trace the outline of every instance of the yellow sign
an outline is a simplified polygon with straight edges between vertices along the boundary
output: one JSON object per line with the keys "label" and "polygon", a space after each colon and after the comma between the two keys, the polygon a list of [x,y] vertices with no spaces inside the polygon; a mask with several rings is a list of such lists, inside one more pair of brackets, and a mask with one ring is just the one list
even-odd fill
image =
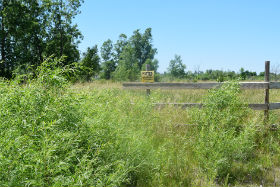
{"label": "yellow sign", "polygon": [[153,83],[154,81],[154,71],[141,71],[141,81],[144,82],[148,82]]}

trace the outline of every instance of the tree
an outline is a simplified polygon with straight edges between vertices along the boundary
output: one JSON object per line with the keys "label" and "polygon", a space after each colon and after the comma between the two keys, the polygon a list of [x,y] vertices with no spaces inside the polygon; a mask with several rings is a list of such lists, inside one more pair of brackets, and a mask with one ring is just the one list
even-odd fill
{"label": "tree", "polygon": [[257,76],[257,73],[255,72],[251,72],[247,70],[245,72],[244,68],[241,68],[240,71],[240,78],[243,80],[245,80],[252,77]]}
{"label": "tree", "polygon": [[273,65],[271,68],[271,74],[272,74],[275,81],[278,81],[279,77],[278,77],[280,70],[280,66],[278,63],[277,65]]}
{"label": "tree", "polygon": [[243,80],[247,79],[246,78],[246,74],[244,69],[243,66],[240,70],[240,78]]}
{"label": "tree", "polygon": [[116,66],[120,60],[121,52],[122,54],[123,50],[128,43],[127,38],[128,37],[124,34],[120,34],[119,39],[114,46],[114,61],[116,62]]}
{"label": "tree", "polygon": [[44,48],[44,39],[46,36],[45,28],[46,30],[46,20],[43,19],[46,13],[42,5],[39,1],[35,0],[31,0],[29,1],[23,2],[23,0],[21,4],[16,4],[17,8],[15,13],[12,13],[12,16],[17,20],[10,20],[12,34],[15,41],[14,52],[13,56],[15,57],[14,62],[16,67],[23,67],[24,70],[28,66],[32,66],[34,70],[44,60],[42,55]]}
{"label": "tree", "polygon": [[0,40],[1,55],[0,68],[1,74],[0,76],[5,76],[5,67],[7,63],[6,60],[6,45],[7,35],[5,21],[5,12],[7,5],[8,1],[6,0],[2,0],[4,1],[0,1],[0,8],[1,6],[0,15],[0,34],[1,42]]}
{"label": "tree", "polygon": [[101,65],[102,72],[101,77],[106,79],[110,79],[112,75],[116,68],[116,64],[113,58],[114,55],[113,50],[113,45],[111,40],[109,39],[106,41],[105,41],[101,47],[101,56],[103,60],[102,64]]}
{"label": "tree", "polygon": [[143,34],[141,34],[139,29],[135,31],[134,32],[130,39],[130,43],[131,45],[135,50],[135,54],[138,61],[138,65],[141,69],[143,65],[148,59],[153,60],[155,55],[157,52],[157,51],[154,47],[153,49],[152,40],[151,28],[147,28]]}
{"label": "tree", "polygon": [[87,51],[83,54],[83,58],[81,62],[82,72],[81,70],[82,75],[86,80],[90,80],[90,78],[98,74],[100,70],[100,58],[98,55],[98,49],[96,44],[95,46],[91,48],[87,48]]}
{"label": "tree", "polygon": [[138,79],[140,75],[140,70],[138,66],[138,62],[137,58],[135,54],[135,50],[132,46],[128,45],[123,49],[123,51],[120,57],[121,59],[117,67],[115,72],[113,74],[114,79],[121,81],[122,80],[127,80],[134,81]]}
{"label": "tree", "polygon": [[146,61],[142,66],[142,70],[145,71],[146,69],[146,65],[149,64],[151,70],[153,70],[156,74],[157,72],[157,70],[159,66],[159,63],[157,59],[151,60],[152,59],[147,59]]}
{"label": "tree", "polygon": [[116,56],[117,61],[118,65],[113,76],[119,80],[138,80],[140,71],[145,64],[150,64],[152,69],[156,71],[158,67],[158,61],[153,59],[157,51],[152,44],[152,39],[151,28],[147,28],[143,34],[138,30],[134,31],[132,35],[127,42],[126,35],[121,35],[120,38],[115,46]]}
{"label": "tree", "polygon": [[185,64],[182,63],[182,61],[181,56],[177,55],[175,55],[175,58],[171,60],[170,61],[168,69],[168,73],[172,74],[170,75],[177,78],[183,78],[185,74],[185,70],[186,68]]}
{"label": "tree", "polygon": [[14,69],[19,66],[22,66],[26,64],[34,66],[38,64],[42,58],[42,48],[40,47],[42,43],[42,38],[44,26],[43,25],[43,14],[44,12],[37,0],[23,1],[11,1],[3,0],[1,6],[1,40],[1,54],[2,60],[1,75],[10,78]]}
{"label": "tree", "polygon": [[79,59],[79,55],[78,46],[79,41],[82,37],[82,35],[78,29],[77,30],[77,25],[72,25],[72,21],[79,12],[79,8],[84,0],[46,0],[47,4],[46,5],[49,10],[50,21],[48,24],[48,31],[46,51],[45,52],[46,56],[54,55],[58,57],[66,56],[65,64],[69,64],[73,62],[77,62]]}
{"label": "tree", "polygon": [[83,1],[84,0],[17,0],[13,1],[9,0],[0,0],[0,51],[1,55],[0,62],[0,75],[11,79],[12,73],[15,69],[19,69],[26,71],[27,67],[32,67],[34,69],[43,62],[43,56],[51,56],[58,57],[67,56],[64,63],[68,64],[79,60],[80,55],[77,47],[81,34],[77,28],[77,26],[72,24],[73,18],[79,13],[78,9]]}
{"label": "tree", "polygon": [[104,61],[108,61],[112,59],[113,55],[113,50],[112,52],[113,46],[112,41],[109,39],[103,43],[101,47],[101,56]]}

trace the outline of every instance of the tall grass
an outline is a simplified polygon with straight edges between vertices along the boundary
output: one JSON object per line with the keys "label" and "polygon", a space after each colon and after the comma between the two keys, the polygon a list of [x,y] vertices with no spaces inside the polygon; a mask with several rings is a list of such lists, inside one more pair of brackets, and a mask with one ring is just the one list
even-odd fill
{"label": "tall grass", "polygon": [[137,111],[143,111],[142,118],[128,111],[124,112],[130,106],[130,102],[122,99],[117,95],[117,91],[95,92],[91,94],[75,93],[70,90],[66,81],[63,77],[64,69],[57,68],[51,71],[48,63],[40,67],[36,80],[28,80],[26,84],[20,85],[16,82],[1,82],[0,114],[1,132],[0,144],[1,148],[0,159],[0,180],[1,186],[70,186],[75,185],[82,186],[86,185],[97,186],[119,186],[123,184],[133,184],[141,180],[145,181],[151,177],[147,174],[158,168],[150,164],[152,146],[146,136],[150,128],[143,128],[143,121],[151,121],[146,113],[151,109],[147,103],[141,102],[133,108]]}
{"label": "tall grass", "polygon": [[257,176],[261,174],[258,167],[258,163],[254,162],[257,156],[257,146],[255,141],[258,129],[257,125],[248,118],[249,110],[247,107],[242,108],[243,104],[239,98],[239,85],[236,83],[224,84],[220,90],[211,90],[209,94],[205,99],[206,107],[200,110],[196,110],[192,111],[192,118],[198,126],[197,131],[196,141],[194,145],[194,149],[201,166],[211,180],[226,180],[231,182],[237,179],[241,180],[244,175],[244,168],[239,168],[234,165],[241,165],[245,168],[247,163],[251,164],[249,171],[246,171],[246,174]]}
{"label": "tall grass", "polygon": [[[123,91],[116,86],[110,88],[110,84],[102,85],[100,90],[100,84],[89,84],[87,89],[77,85],[73,88],[68,82],[66,77],[68,69],[59,68],[59,62],[55,60],[45,62],[37,71],[36,79],[18,78],[13,81],[0,81],[0,182],[1,186],[208,186],[220,184],[235,184],[247,182],[258,183],[266,177],[265,173],[278,164],[279,156],[278,148],[279,136],[278,131],[271,132],[258,124],[262,117],[254,117],[253,110],[238,107],[243,104],[237,84],[229,84],[221,89],[211,91],[205,96],[195,99],[199,101],[204,100],[208,105],[203,109],[183,110],[169,106],[160,110],[154,108],[151,103],[162,100],[166,95],[162,92],[156,91],[148,98],[142,93]],[[278,122],[278,116],[271,118],[274,122]],[[185,93],[185,99],[190,97]]]}

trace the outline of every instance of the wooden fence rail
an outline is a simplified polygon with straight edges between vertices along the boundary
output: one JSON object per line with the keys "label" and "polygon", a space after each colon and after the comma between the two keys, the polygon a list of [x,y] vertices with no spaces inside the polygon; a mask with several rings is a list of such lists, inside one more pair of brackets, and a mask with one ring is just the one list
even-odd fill
{"label": "wooden fence rail", "polygon": [[[266,61],[265,64],[265,82],[240,82],[241,89],[263,89],[265,92],[265,96],[264,103],[262,104],[248,104],[249,107],[255,110],[264,110],[265,120],[265,122],[267,122],[269,118],[269,116],[268,111],[271,110],[280,109],[280,103],[269,103],[269,90],[272,89],[280,89],[280,82],[270,82],[270,61]],[[148,90],[147,95],[151,94],[150,93],[150,89],[205,89],[220,88],[223,83],[214,82],[200,83],[158,83],[160,82],[152,83],[128,82],[130,83],[123,83],[123,88],[126,89],[144,89]],[[155,106],[160,107],[168,105],[171,105],[180,107],[184,108],[191,107],[203,107],[203,103],[154,103]]]}
{"label": "wooden fence rail", "polygon": [[[158,83],[160,82],[152,83],[130,82],[131,83],[123,83],[123,88],[128,89],[206,89],[219,88],[223,83],[212,82],[204,83]],[[280,89],[280,82],[240,82],[241,89]]]}
{"label": "wooden fence rail", "polygon": [[[170,105],[183,108],[197,107],[200,108],[204,106],[204,104],[202,103],[155,103],[152,105],[154,105],[159,108],[169,105]],[[273,110],[280,109],[280,103],[271,103],[267,104],[248,104],[247,106],[252,109],[255,110]],[[246,106],[245,104],[242,106]],[[241,105],[240,107],[242,107]]]}

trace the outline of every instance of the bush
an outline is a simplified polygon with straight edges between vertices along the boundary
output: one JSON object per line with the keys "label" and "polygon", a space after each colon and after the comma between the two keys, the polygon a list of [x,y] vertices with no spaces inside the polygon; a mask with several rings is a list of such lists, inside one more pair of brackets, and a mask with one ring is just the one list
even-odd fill
{"label": "bush", "polygon": [[0,183],[4,186],[117,186],[124,184],[135,184],[140,181],[144,183],[149,180],[154,168],[152,158],[153,149],[149,138],[145,137],[150,129],[145,127],[147,123],[154,120],[146,117],[153,107],[143,100],[138,101],[131,112],[127,110],[132,104],[124,99],[120,99],[118,92],[113,90],[101,92],[94,91],[90,94],[77,93],[68,87],[68,83],[64,77],[62,69],[55,67],[56,62],[48,61],[38,68],[37,80],[28,80],[26,84],[20,85],[16,82],[0,82],[1,86],[0,92],[1,96],[0,101]]}
{"label": "bush", "polygon": [[[170,106],[162,110],[155,110],[152,104],[161,98],[157,90],[148,97],[138,91],[130,92],[117,89],[91,89],[87,91],[70,86],[67,75],[77,72],[72,68],[67,67],[61,68],[59,60],[50,59],[41,65],[36,72],[35,79],[27,79],[32,76],[21,76],[12,81],[0,80],[0,185],[5,186],[151,186],[208,186],[216,181],[226,183],[242,182],[248,176],[262,177],[261,169],[265,166],[260,162],[272,162],[269,158],[275,154],[273,158],[279,160],[279,131],[271,135],[262,132],[250,119],[251,112],[240,100],[238,83],[229,83],[217,90],[211,90],[205,100],[206,106],[200,110],[192,109],[190,117],[188,111],[174,108]],[[177,125],[176,123],[196,123],[198,127],[185,125]]]}
{"label": "bush", "polygon": [[227,83],[219,89],[210,90],[208,95],[204,100],[205,106],[202,110],[193,109],[192,114],[194,121],[198,126],[197,130],[196,143],[194,144],[194,148],[196,155],[201,167],[212,181],[218,180],[219,181],[226,181],[233,182],[236,180],[242,180],[241,178],[245,175],[250,175],[255,174],[260,171],[259,166],[255,161],[257,157],[256,150],[257,145],[255,140],[257,129],[254,123],[251,123],[248,117],[250,112],[250,110],[240,101],[239,94],[239,85],[236,83]]}

